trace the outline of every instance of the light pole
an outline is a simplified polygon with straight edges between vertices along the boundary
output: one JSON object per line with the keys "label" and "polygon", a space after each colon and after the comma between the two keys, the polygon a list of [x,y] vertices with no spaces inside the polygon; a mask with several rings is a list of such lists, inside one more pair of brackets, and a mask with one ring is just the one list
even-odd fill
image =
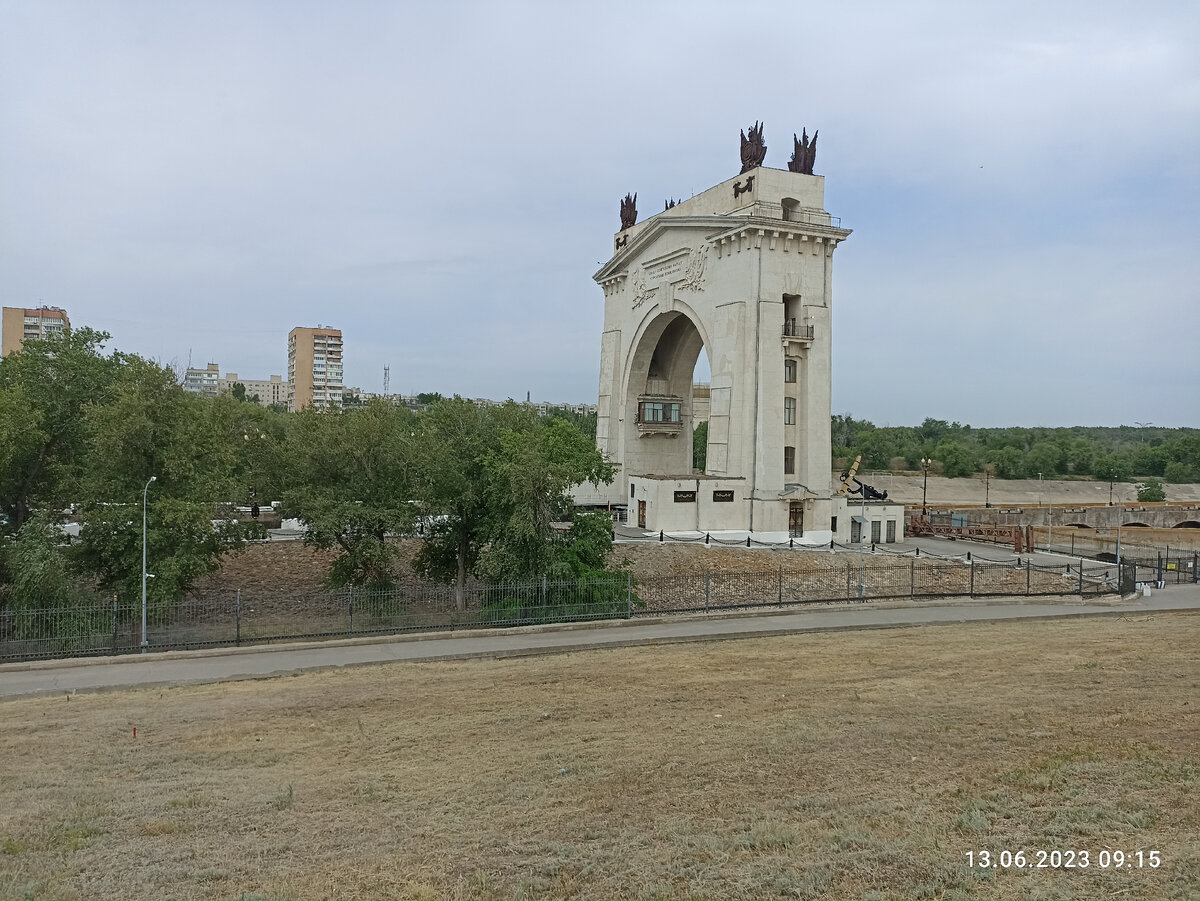
{"label": "light pole", "polygon": [[[1043,492],[1043,473],[1039,472],[1038,474],[1039,480],[1039,498],[1038,502],[1039,508],[1039,514],[1041,511],[1040,509],[1043,505],[1043,501],[1044,497]],[[1036,548],[1036,538],[1033,546]]]}
{"label": "light pole", "polygon": [[1121,568],[1121,528],[1123,516],[1123,503],[1118,509],[1118,523],[1117,532],[1116,555],[1116,561],[1118,585],[1118,591],[1119,591]]}
{"label": "light pole", "polygon": [[990,508],[990,464],[985,464],[984,468],[985,474],[985,508]]}
{"label": "light pole", "polygon": [[862,493],[862,500],[861,513],[862,523],[860,531],[859,556],[859,571],[858,596],[860,600],[864,598],[865,592],[863,577],[864,573],[863,568],[863,549],[866,539],[867,520],[865,507],[866,495],[865,489]]}
{"label": "light pole", "polygon": [[922,510],[923,517],[927,518],[927,492],[928,474],[929,468],[933,461],[923,457],[921,460],[921,464],[924,475]]}
{"label": "light pole", "polygon": [[146,653],[148,649],[147,624],[147,509],[148,487],[157,479],[152,475],[144,487],[143,506],[142,563],[142,636],[141,647],[142,653]]}

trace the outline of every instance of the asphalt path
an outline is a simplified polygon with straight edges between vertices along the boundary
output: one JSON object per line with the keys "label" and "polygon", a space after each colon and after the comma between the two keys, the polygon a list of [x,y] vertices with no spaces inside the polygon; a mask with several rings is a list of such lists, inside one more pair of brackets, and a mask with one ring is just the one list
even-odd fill
{"label": "asphalt path", "polygon": [[1016,603],[964,600],[888,605],[880,603],[830,605],[778,612],[696,617],[646,618],[612,622],[401,636],[281,645],[19,663],[0,665],[0,700],[66,693],[263,678],[299,672],[370,664],[527,656],[617,647],[720,640],[828,631],[1090,616],[1141,616],[1159,612],[1200,610],[1200,585],[1180,585],[1133,599],[1084,602],[1070,599]]}

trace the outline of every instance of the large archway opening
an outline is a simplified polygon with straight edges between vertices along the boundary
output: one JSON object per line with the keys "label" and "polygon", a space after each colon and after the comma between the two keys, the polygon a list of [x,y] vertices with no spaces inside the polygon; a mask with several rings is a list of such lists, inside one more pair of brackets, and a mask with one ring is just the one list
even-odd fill
{"label": "large archway opening", "polygon": [[706,348],[702,347],[693,371],[692,404],[692,440],[693,470],[698,473],[704,473],[707,466],[708,425],[711,409],[711,367]]}
{"label": "large archway opening", "polygon": [[[690,477],[694,470],[694,432],[698,424],[697,409],[696,373],[704,347],[704,340],[696,323],[683,312],[673,311],[659,314],[648,324],[631,359],[625,402],[626,441],[625,446],[625,464],[628,475],[644,475]],[[707,422],[708,413],[705,403],[700,403],[703,421]],[[707,358],[705,354],[702,371],[707,371]]]}

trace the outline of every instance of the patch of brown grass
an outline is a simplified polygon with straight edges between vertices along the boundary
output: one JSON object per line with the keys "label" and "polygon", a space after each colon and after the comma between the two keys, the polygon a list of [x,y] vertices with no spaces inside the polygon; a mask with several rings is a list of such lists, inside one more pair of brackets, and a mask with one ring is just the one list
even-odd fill
{"label": "patch of brown grass", "polygon": [[[994,899],[1192,898],[1200,879],[1200,722],[1200,673],[1195,656],[1200,616],[1180,614],[1145,618],[950,626],[615,650],[515,660],[381,666],[252,682],[6,702],[0,741],[0,898],[330,899],[714,899],[719,898]],[[1089,870],[971,871],[967,850],[1087,849],[1094,863]],[[1161,852],[1161,868],[1100,871],[1094,862],[1104,848]]]}

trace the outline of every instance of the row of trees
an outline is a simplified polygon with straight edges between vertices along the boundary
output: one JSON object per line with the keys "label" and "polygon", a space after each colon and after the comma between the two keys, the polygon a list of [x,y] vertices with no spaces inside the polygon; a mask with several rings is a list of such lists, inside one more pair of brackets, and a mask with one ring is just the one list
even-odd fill
{"label": "row of trees", "polygon": [[[387,536],[421,532],[427,537],[415,566],[427,577],[463,586],[470,576],[501,581],[584,576],[602,570],[612,533],[606,517],[573,517],[565,489],[578,482],[608,480],[613,475],[589,436],[571,422],[512,403],[487,409],[458,398],[437,398],[421,413],[377,401],[340,413],[281,414],[229,393],[210,400],[183,390],[171,369],[137,356],[102,349],[109,335],[82,328],[44,341],[32,341],[0,364],[0,606],[54,607],[97,588],[129,599],[141,597],[141,504],[147,499],[151,599],[170,601],[263,529],[232,514],[233,506],[281,498],[284,514],[307,521],[310,542],[336,552],[329,579],[335,585],[386,585],[398,576],[396,546]],[[79,544],[64,547],[60,523],[67,508],[81,524]]]}
{"label": "row of trees", "polygon": [[1040,472],[1047,477],[1092,477],[1109,482],[1157,477],[1171,483],[1200,482],[1200,430],[1144,427],[998,428],[982,429],[928,418],[918,427],[880,427],[848,415],[832,417],[833,467],[862,453],[864,469],[918,470],[922,458],[932,458],[948,477],[966,477],[983,471],[985,467],[998,478],[1012,479],[1036,477]]}

